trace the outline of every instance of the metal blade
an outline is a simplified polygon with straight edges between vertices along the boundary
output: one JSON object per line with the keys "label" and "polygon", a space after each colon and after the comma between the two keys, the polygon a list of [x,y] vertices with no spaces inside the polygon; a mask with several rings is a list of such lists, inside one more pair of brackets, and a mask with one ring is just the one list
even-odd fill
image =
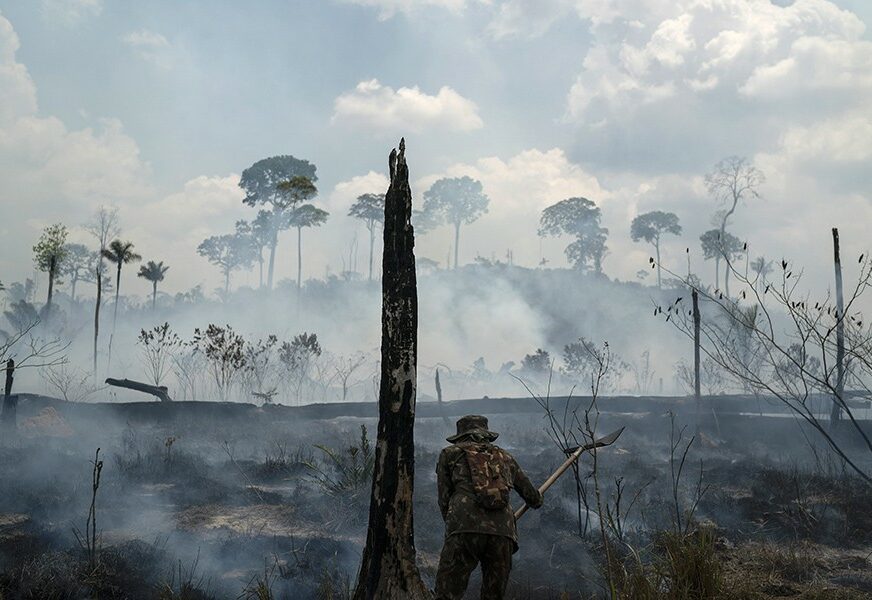
{"label": "metal blade", "polygon": [[601,438],[597,439],[594,443],[585,445],[585,449],[597,448],[611,445],[619,438],[623,431],[624,431],[625,427],[621,427],[621,428]]}

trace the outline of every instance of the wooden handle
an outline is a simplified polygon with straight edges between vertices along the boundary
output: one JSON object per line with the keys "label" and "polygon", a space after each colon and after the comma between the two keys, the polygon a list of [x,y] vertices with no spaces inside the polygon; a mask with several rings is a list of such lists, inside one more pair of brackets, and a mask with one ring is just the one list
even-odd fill
{"label": "wooden handle", "polygon": [[[620,436],[624,428],[622,428],[605,437],[580,447],[575,450],[564,462],[539,488],[539,493],[543,495],[557,480],[583,453],[592,449],[610,445]],[[516,520],[526,513],[530,506],[525,503],[522,507],[515,511],[514,515]]]}

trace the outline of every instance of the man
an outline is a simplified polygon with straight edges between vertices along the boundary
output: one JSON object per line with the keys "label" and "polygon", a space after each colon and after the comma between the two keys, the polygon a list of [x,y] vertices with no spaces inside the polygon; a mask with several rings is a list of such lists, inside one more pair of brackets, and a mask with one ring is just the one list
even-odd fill
{"label": "man", "polygon": [[484,416],[468,415],[457,421],[457,434],[446,439],[453,444],[441,451],[437,466],[438,503],[445,523],[445,541],[440,558],[436,579],[436,600],[460,600],[465,593],[470,574],[481,563],[482,577],[481,600],[501,600],[504,596],[511,567],[512,556],[518,547],[516,526],[508,491],[514,488],[532,509],[542,506],[542,496],[532,484],[510,454],[492,443],[499,435],[488,430],[488,421]]}

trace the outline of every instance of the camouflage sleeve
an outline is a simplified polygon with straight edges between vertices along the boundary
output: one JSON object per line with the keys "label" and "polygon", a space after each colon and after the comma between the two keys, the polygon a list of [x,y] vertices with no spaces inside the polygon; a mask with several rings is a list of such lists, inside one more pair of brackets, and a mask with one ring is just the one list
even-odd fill
{"label": "camouflage sleeve", "polygon": [[541,507],[543,503],[543,496],[532,483],[514,459],[512,459],[513,469],[514,472],[513,483],[514,488],[528,505],[533,509],[537,509]]}
{"label": "camouflage sleeve", "polygon": [[447,514],[449,506],[449,502],[453,491],[453,487],[451,479],[451,468],[448,459],[447,454],[444,450],[439,457],[436,470],[437,476],[437,494],[439,507],[444,520]]}

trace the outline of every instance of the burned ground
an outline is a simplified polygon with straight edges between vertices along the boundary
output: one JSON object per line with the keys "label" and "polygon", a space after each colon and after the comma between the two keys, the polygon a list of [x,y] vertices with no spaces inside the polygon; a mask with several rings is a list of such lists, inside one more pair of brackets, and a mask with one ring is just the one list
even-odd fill
{"label": "burned ground", "polygon": [[[0,590],[3,598],[343,598],[355,575],[365,534],[374,418],[362,416],[317,419],[277,407],[183,403],[175,405],[87,405],[24,399],[19,409],[20,434],[3,438],[0,453]],[[598,429],[604,433],[624,424],[628,427],[618,444],[599,454],[596,482],[590,475],[591,460],[586,460],[579,472],[592,509],[579,518],[575,479],[569,474],[547,494],[544,509],[528,513],[520,523],[521,548],[516,556],[509,596],[513,598],[598,598],[609,581],[595,503],[594,484],[598,482],[608,526],[613,578],[628,597],[664,597],[642,595],[639,578],[668,589],[670,568],[708,568],[723,598],[872,598],[869,557],[872,546],[872,492],[816,446],[814,453],[798,423],[787,417],[721,415],[716,424],[705,420],[691,447],[678,488],[679,518],[689,524],[676,547],[676,510],[670,471],[670,434],[686,425],[684,444],[695,433],[695,420],[678,406],[675,428],[660,401],[651,412],[611,413],[605,397]],[[415,530],[422,574],[431,585],[444,532],[435,500],[434,465],[447,431],[442,418],[421,417],[416,426]],[[534,481],[542,481],[563,459],[544,431],[540,413],[500,413],[499,399],[492,399],[491,426]],[[91,464],[98,446],[105,461],[96,506],[100,545],[98,565],[90,567],[73,531],[83,531],[91,495]],[[618,486],[622,493],[620,509],[615,503]],[[665,559],[678,553],[686,563]],[[686,513],[699,500],[693,517]]]}

